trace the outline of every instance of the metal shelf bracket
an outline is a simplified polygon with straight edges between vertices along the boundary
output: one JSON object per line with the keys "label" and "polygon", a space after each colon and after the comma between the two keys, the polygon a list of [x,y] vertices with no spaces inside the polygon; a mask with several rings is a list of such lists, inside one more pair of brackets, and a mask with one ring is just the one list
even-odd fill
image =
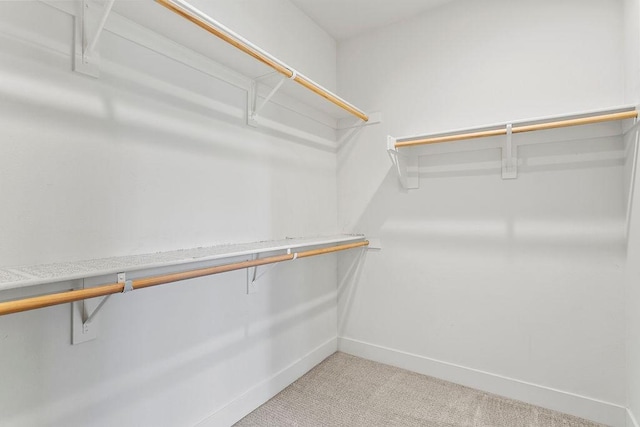
{"label": "metal shelf bracket", "polygon": [[[72,344],[76,345],[85,342],[96,339],[98,326],[97,328],[96,318],[98,314],[112,295],[107,295],[100,300],[97,304],[88,302],[91,300],[76,301],[72,303]],[[133,281],[126,278],[126,273],[122,272],[117,274],[117,282],[124,285],[123,293],[129,292],[133,290]],[[85,288],[84,278],[82,284],[82,288]]]}
{"label": "metal shelf bracket", "polygon": [[116,0],[106,0],[103,6],[99,6],[94,2],[87,0],[82,0],[81,5],[81,13],[77,16],[75,24],[75,40],[74,71],[94,77],[99,77],[99,67],[100,59],[99,55],[95,50],[99,39],[115,1]]}
{"label": "metal shelf bracket", "polygon": [[517,179],[517,166],[518,162],[517,155],[517,146],[512,142],[512,138],[513,134],[512,129],[513,128],[512,124],[506,124],[506,138],[504,147],[502,149],[502,179]]}
{"label": "metal shelf bracket", "polygon": [[294,80],[298,75],[297,71],[292,70],[293,73],[291,77],[281,76],[277,84],[272,89],[267,96],[263,99],[261,103],[258,103],[258,88],[261,81],[271,77],[275,74],[281,75],[276,72],[266,74],[253,80],[249,86],[247,108],[247,124],[254,127],[258,126],[256,118],[261,110],[264,108],[273,97],[282,87],[287,80]]}
{"label": "metal shelf bracket", "polygon": [[389,135],[387,138],[387,151],[398,175],[401,184],[404,189],[419,189],[419,158],[417,155],[409,156],[399,152],[395,145],[397,139]]}
{"label": "metal shelf bracket", "polygon": [[[247,268],[247,294],[253,294],[258,292],[257,281],[263,276],[269,272],[278,265],[281,263],[271,263],[273,264],[268,264],[266,268],[258,275],[258,266],[252,267]],[[259,254],[255,254],[251,259],[256,260],[259,258]],[[293,253],[293,260],[297,259],[299,253]],[[292,255],[291,248],[287,248],[287,254]]]}

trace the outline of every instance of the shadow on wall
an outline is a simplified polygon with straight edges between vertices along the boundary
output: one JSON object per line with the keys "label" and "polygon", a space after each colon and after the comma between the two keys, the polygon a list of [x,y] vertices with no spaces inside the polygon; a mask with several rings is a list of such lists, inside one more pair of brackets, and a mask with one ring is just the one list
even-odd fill
{"label": "shadow on wall", "polygon": [[[149,391],[163,393],[167,384],[185,384],[192,376],[203,375],[214,367],[223,365],[235,359],[242,360],[241,356],[257,346],[302,324],[306,320],[314,318],[335,308],[335,292],[318,295],[306,302],[300,304],[293,302],[280,313],[271,313],[272,317],[254,321],[245,318],[244,324],[231,330],[219,327],[219,333],[213,337],[196,337],[187,348],[173,345],[154,355],[154,359],[137,368],[130,363],[122,363],[122,369],[117,375],[104,379],[96,370],[90,378],[84,378],[88,383],[86,388],[78,387],[81,391],[67,393],[45,407],[40,413],[45,414],[47,425],[62,425],[79,414],[100,414],[100,408],[117,406],[121,411],[128,406],[141,404],[133,397],[143,392],[149,397]],[[42,341],[39,337],[33,336],[32,331],[42,330],[33,322],[51,322],[53,310],[57,310],[56,318],[68,317],[67,306],[45,309],[38,312],[27,312],[0,319],[7,326],[0,328],[15,332],[27,323],[31,324],[22,332],[28,335],[27,340]],[[0,403],[0,412],[8,425],[25,425],[34,420],[33,408],[16,406],[4,407]],[[128,300],[111,301],[101,315],[113,319],[119,312],[146,307],[140,301],[136,302],[132,293]],[[159,301],[166,300],[171,290],[165,287],[143,292],[136,297],[149,299],[151,291],[156,293],[155,305],[163,305]],[[75,357],[68,358],[67,363],[72,363],[75,358],[97,349],[95,345],[89,343],[68,348],[74,351]],[[38,369],[42,377],[47,377],[46,368],[69,369],[43,358]],[[99,371],[102,366],[101,357],[108,358],[111,363],[115,359],[113,354],[93,355],[90,365]],[[205,279],[196,279],[200,284],[186,282],[173,285],[189,287],[195,292],[204,286],[214,286]],[[159,307],[138,311],[136,315],[143,315],[146,310],[150,324],[155,316],[161,316]],[[101,323],[103,341],[113,334],[108,328],[118,328],[117,324]],[[129,328],[129,332],[144,333],[146,326],[138,320],[135,328]],[[21,401],[36,404],[42,403],[38,397],[33,395]],[[124,342],[108,342],[104,345],[120,348]],[[217,407],[216,412],[238,397],[230,396],[228,401]],[[173,341],[169,331],[164,331],[165,339]],[[187,322],[193,322],[196,318],[188,319],[181,317]],[[232,369],[243,370],[236,363]],[[179,312],[180,301],[174,301]],[[126,351],[115,358],[126,357]],[[227,314],[223,311],[218,315],[224,318]],[[39,390],[44,393],[48,387],[44,387]],[[120,340],[119,334],[114,335]]]}
{"label": "shadow on wall", "polygon": [[[625,253],[624,149],[618,138],[614,141],[606,139],[534,145],[520,152],[523,165],[516,180],[501,179],[497,152],[470,152],[421,158],[420,189],[403,191],[392,166],[379,185],[347,230],[381,240],[382,251],[368,254],[360,277],[343,262],[339,277],[343,281],[355,280],[349,292],[341,291],[339,319],[341,337],[413,354],[613,402],[619,402],[622,359],[623,296],[620,285]],[[592,382],[598,387],[577,386],[574,378],[584,378],[584,366],[597,366]],[[482,167],[492,154],[494,165],[491,169]]]}
{"label": "shadow on wall", "polygon": [[[518,148],[518,173],[523,174],[549,171],[559,171],[620,166],[624,164],[627,157],[625,149],[619,137],[594,137],[594,138],[547,143],[541,142],[534,145],[526,145]],[[501,149],[487,149],[480,151],[472,151],[441,153],[437,153],[420,157],[420,179],[455,177],[499,176],[501,168]]]}
{"label": "shadow on wall", "polygon": [[339,260],[339,271],[344,273],[339,274],[338,293],[338,322],[337,329],[338,337],[343,336],[345,330],[348,325],[349,315],[351,313],[354,301],[358,292],[358,288],[364,265],[366,261],[367,255],[369,248],[365,248],[355,253],[350,252],[343,255]]}
{"label": "shadow on wall", "polygon": [[[334,175],[335,155],[328,147],[278,133],[251,128],[245,124],[246,91],[158,55],[141,56],[120,54],[134,63],[118,64],[103,59],[103,76],[97,80],[69,71],[69,56],[29,45],[0,35],[0,114],[3,124],[4,143],[0,147],[0,178],[13,183],[6,201],[9,207],[0,217],[7,224],[16,224],[8,232],[9,239],[24,241],[24,247],[2,253],[5,265],[42,263],[73,259],[75,248],[83,244],[91,257],[171,249],[242,239],[268,239],[334,231],[335,225],[320,225],[316,232],[312,220],[302,221],[315,207],[286,192],[323,195],[336,186],[320,176]],[[269,228],[267,214],[261,207],[273,194],[273,200],[289,202],[286,208],[279,207],[278,229]],[[302,225],[289,227],[286,218],[291,218],[294,207],[305,206],[294,221]],[[130,235],[131,240],[116,238],[120,234]],[[42,212],[45,205],[50,214],[45,219]],[[58,220],[57,227],[50,227],[54,217]],[[222,224],[229,219],[233,229]],[[252,215],[256,221],[242,221]]]}
{"label": "shadow on wall", "polygon": [[377,190],[349,230],[372,237],[397,238],[409,245],[458,245],[473,250],[489,246],[503,247],[507,249],[526,248],[546,251],[550,242],[554,246],[586,251],[613,248],[623,251],[625,236],[623,211],[626,200],[623,194],[620,174],[625,162],[625,150],[620,137],[601,137],[585,140],[569,141],[522,146],[519,150],[519,177],[515,180],[503,180],[500,176],[500,149],[436,154],[420,157],[420,189],[407,191],[401,187],[394,168],[390,168]]}
{"label": "shadow on wall", "polygon": [[[1,70],[0,92],[9,107],[6,114],[14,114],[13,120],[28,117],[30,123],[38,122],[40,128],[76,129],[80,133],[93,135],[101,133],[121,141],[127,136],[127,143],[146,143],[158,146],[178,147],[182,150],[194,150],[198,153],[211,156],[215,146],[215,155],[233,158],[242,155],[243,159],[258,163],[263,159],[248,143],[247,136],[238,135],[237,128],[241,127],[249,131],[252,139],[266,140],[276,144],[283,140],[330,153],[333,148],[281,132],[263,129],[259,131],[246,125],[246,91],[164,58],[153,58],[162,65],[157,69],[174,69],[176,75],[190,75],[183,79],[172,81],[166,76],[155,76],[151,73],[105,61],[103,77],[97,81],[78,74],[67,72],[68,64],[57,56],[44,66],[41,58],[44,53],[33,46],[24,45],[38,61],[26,61],[24,51],[20,55],[2,54],[8,65]],[[10,42],[0,38],[0,45],[8,44],[7,53],[16,48]],[[194,88],[199,83],[205,90],[197,93]],[[277,138],[267,138],[264,131]]]}

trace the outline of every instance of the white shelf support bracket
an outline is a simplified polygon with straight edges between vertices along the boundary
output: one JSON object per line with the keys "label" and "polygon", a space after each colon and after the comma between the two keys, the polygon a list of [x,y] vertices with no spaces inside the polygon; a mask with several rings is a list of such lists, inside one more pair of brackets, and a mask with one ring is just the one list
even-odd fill
{"label": "white shelf support bracket", "polygon": [[[90,300],[77,301],[72,304],[72,344],[76,345],[82,343],[96,339],[98,326],[96,320],[98,314],[112,295],[107,295],[100,300],[97,304]],[[133,290],[133,281],[126,278],[126,273],[117,273],[117,282],[124,285],[123,294]],[[84,279],[82,282],[82,288],[85,288]]]}
{"label": "white shelf support bracket", "polygon": [[90,322],[95,319],[95,317],[110,297],[112,295],[108,295],[102,299],[96,308],[92,311],[90,315],[87,315],[86,310],[86,303],[85,306],[85,319],[83,323],[83,327],[86,331],[89,327]]}
{"label": "white shelf support bracket", "polygon": [[264,108],[273,97],[282,87],[287,80],[292,80],[296,78],[298,74],[296,70],[292,70],[293,73],[291,77],[286,77],[282,76],[278,82],[260,104],[258,101],[258,90],[260,81],[272,77],[274,73],[270,73],[266,75],[259,77],[251,82],[248,95],[247,112],[247,124],[254,127],[258,126],[256,118],[261,110]]}
{"label": "white shelf support bracket", "polygon": [[247,93],[247,104],[246,117],[247,125],[254,127],[258,126],[253,113],[255,111],[255,107],[257,102],[257,82],[258,81],[254,80],[250,82],[249,87]]}
{"label": "white shelf support bracket", "polygon": [[517,155],[517,147],[512,141],[513,132],[512,131],[512,124],[506,124],[506,136],[505,145],[502,149],[502,179],[517,179],[517,166],[518,162]]}
{"label": "white shelf support bracket", "polygon": [[[103,305],[107,298],[106,296],[91,312],[90,308],[91,302],[87,300],[78,301],[71,303],[72,315],[72,335],[71,340],[73,345],[79,344],[96,339],[98,326],[97,322],[91,322],[94,320],[93,316]],[[85,281],[83,278],[81,287],[85,289]]]}
{"label": "white shelf support bracket", "polygon": [[126,293],[132,291],[133,291],[133,281],[131,280],[127,280],[126,275],[126,273],[122,272],[117,275],[119,285],[120,284],[124,284],[124,287],[122,293]]}
{"label": "white shelf support bracket", "polygon": [[81,13],[76,17],[75,34],[74,71],[79,72],[94,77],[99,77],[99,67],[100,59],[99,55],[96,51],[96,47],[114,3],[116,0],[107,0],[102,7],[88,0],[82,0],[81,5]]}
{"label": "white shelf support bracket", "polygon": [[276,85],[265,98],[260,105],[257,105],[252,113],[252,116],[257,116],[259,113],[264,107],[278,91],[280,89],[287,79],[288,78],[282,77]]}
{"label": "white shelf support bracket", "polygon": [[[258,292],[257,281],[263,276],[280,264],[280,262],[275,262],[277,263],[268,264],[266,268],[258,275],[258,266],[254,267],[247,268],[247,294],[253,294]],[[258,253],[253,256],[253,260],[257,260],[259,257]],[[293,260],[297,259],[298,254],[294,252]],[[291,254],[291,248],[287,249],[287,254]]]}
{"label": "white shelf support bracket", "polygon": [[387,151],[396,170],[401,184],[404,189],[419,189],[419,157],[416,155],[412,156],[408,156],[399,152],[399,150],[395,147],[396,139],[388,135],[387,142]]}
{"label": "white shelf support bracket", "polygon": [[[257,284],[256,282],[258,278],[257,271],[258,273],[258,266],[252,267],[247,268],[247,294],[254,294],[258,292]],[[252,260],[258,260],[258,254],[254,254],[252,257]]]}

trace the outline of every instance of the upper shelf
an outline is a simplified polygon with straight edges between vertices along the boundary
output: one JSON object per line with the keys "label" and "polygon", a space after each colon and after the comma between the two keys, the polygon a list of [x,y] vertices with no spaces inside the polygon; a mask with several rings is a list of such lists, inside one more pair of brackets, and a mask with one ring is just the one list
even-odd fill
{"label": "upper shelf", "polygon": [[155,0],[160,4],[204,29],[219,38],[259,61],[272,68],[277,72],[299,84],[353,115],[366,122],[369,118],[365,113],[345,100],[334,94],[267,52],[247,40],[183,0]]}
{"label": "upper shelf", "polygon": [[[352,104],[338,96],[228,28],[182,0],[161,0],[157,2],[188,19],[181,19],[155,2],[116,2],[106,27],[109,29],[113,17],[124,17],[157,33],[226,67],[231,71],[245,77],[249,81],[258,79],[270,73],[276,73],[297,83],[285,84],[279,91],[287,96],[336,119],[355,116],[366,122],[369,116]],[[227,43],[211,42],[216,39],[206,36],[203,29],[217,36]]]}
{"label": "upper shelf", "polygon": [[221,245],[215,246],[155,253],[56,263],[36,265],[20,266],[0,269],[0,291],[9,289],[25,287],[48,283],[59,282],[153,268],[182,265],[197,262],[221,260],[227,258],[243,256],[336,244],[359,242],[364,240],[364,236],[358,235],[336,235],[312,238],[299,238],[249,243]]}
{"label": "upper shelf", "polygon": [[[572,127],[580,127],[585,125],[616,126],[611,132],[618,135],[626,133],[633,128],[631,119],[637,124],[638,112],[636,106],[623,106],[587,112],[525,120],[520,120],[498,124],[431,134],[396,138],[389,136],[387,149],[404,188],[419,188],[419,168],[418,155],[437,154],[462,151],[475,151],[485,149],[502,149],[502,179],[513,179],[517,177],[518,159],[518,147],[541,142],[550,142],[548,134],[544,139],[519,137],[514,140],[513,135],[536,131],[544,131]],[[585,128],[581,137],[588,138],[594,136],[592,128]],[[566,134],[560,137],[556,134],[555,140],[566,140]],[[460,144],[447,144],[460,141]],[[614,124],[617,120],[621,124]]]}
{"label": "upper shelf", "polygon": [[576,113],[568,115],[556,116],[534,119],[521,120],[475,128],[471,128],[433,134],[409,137],[395,138],[394,148],[399,148],[430,144],[504,135],[551,129],[599,123],[603,122],[638,118],[638,113],[635,106],[627,106],[582,113]]}

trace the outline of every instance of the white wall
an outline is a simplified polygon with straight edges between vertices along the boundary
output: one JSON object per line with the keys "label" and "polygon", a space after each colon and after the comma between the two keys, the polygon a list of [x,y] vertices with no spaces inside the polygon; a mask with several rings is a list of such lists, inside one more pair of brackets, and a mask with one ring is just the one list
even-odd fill
{"label": "white wall", "polygon": [[640,102],[640,58],[638,53],[640,49],[640,8],[638,0],[624,0],[624,29],[625,39],[624,43],[625,51],[625,92],[626,102],[630,104],[635,104]]}
{"label": "white wall", "polygon": [[[623,425],[625,397],[623,264],[625,260],[624,144],[621,137],[595,137],[596,129],[582,130],[580,140],[522,148],[518,180],[501,180],[498,151],[444,154],[421,158],[421,189],[402,191],[385,151],[387,133],[395,137],[622,105],[625,101],[623,2],[594,0],[519,2],[500,0],[478,1],[455,1],[414,19],[338,44],[338,89],[346,98],[373,111],[382,110],[384,124],[367,130],[338,153],[338,184],[339,224],[344,230],[381,238],[382,251],[368,253],[362,271],[346,273],[354,260],[342,261],[338,326],[342,349],[615,425]],[[576,132],[568,131],[566,139],[575,139]],[[543,132],[534,138],[549,138]]]}
{"label": "white wall", "polygon": [[[336,233],[336,156],[332,151],[254,130],[243,125],[246,92],[146,49],[108,31],[101,37],[102,77],[96,80],[71,71],[72,16],[39,2],[1,2],[0,7],[0,124],[3,140],[0,146],[0,261],[2,266],[42,263],[178,249],[215,244]],[[224,424],[277,390],[270,378],[284,370],[278,381],[336,350],[336,258],[330,255],[280,266],[261,279],[259,294],[245,295],[246,273],[242,271],[184,282],[112,298],[101,313],[98,339],[78,346],[70,346],[70,308],[65,305],[0,318],[0,424],[4,426],[183,426],[194,425],[234,401],[206,425]],[[318,78],[327,85],[335,78],[335,58],[327,38],[312,27],[296,27],[297,39],[281,21],[266,29],[258,14],[242,14],[246,28],[260,22],[271,43],[281,40],[292,63],[299,56],[302,38],[329,65]],[[274,15],[280,10],[296,22],[308,19],[285,2],[270,2]],[[229,17],[236,11],[222,8]],[[255,399],[248,405],[242,398]]]}
{"label": "white wall", "polygon": [[633,184],[633,202],[631,207],[630,224],[628,239],[627,261],[626,265],[625,278],[626,324],[626,335],[627,339],[626,348],[626,370],[627,404],[631,416],[637,420],[640,413],[640,360],[640,302],[640,287],[637,282],[640,275],[640,268],[639,264],[640,256],[640,208],[638,204],[640,199],[638,192],[640,187],[639,178],[637,172]]}
{"label": "white wall", "polygon": [[[627,369],[626,373],[627,385],[627,404],[630,414],[634,421],[629,420],[629,426],[633,427],[632,422],[637,427],[640,413],[640,288],[638,281],[640,270],[638,266],[640,258],[640,211],[638,191],[639,186],[637,174],[632,190],[633,202],[631,206],[625,283],[627,350]],[[636,0],[627,0],[624,3],[625,31],[626,87],[625,93],[628,102],[636,104],[640,102],[640,2]],[[629,143],[630,148],[637,148],[637,142],[632,138]],[[638,161],[632,156],[631,164]]]}

